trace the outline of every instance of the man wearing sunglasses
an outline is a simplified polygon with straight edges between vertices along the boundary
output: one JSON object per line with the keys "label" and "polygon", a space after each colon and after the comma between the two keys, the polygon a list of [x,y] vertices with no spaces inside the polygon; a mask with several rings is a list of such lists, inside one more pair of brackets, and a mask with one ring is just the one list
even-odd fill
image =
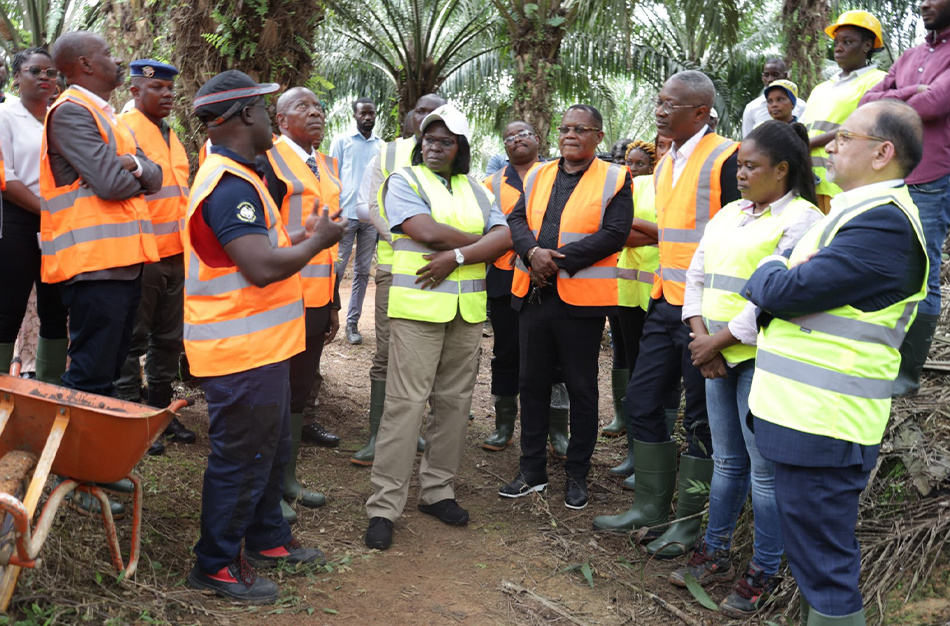
{"label": "man wearing sunglasses", "polygon": [[588,503],[587,477],[598,431],[598,356],[606,316],[615,314],[618,301],[616,265],[617,255],[625,243],[633,218],[630,172],[623,166],[596,159],[596,149],[604,137],[602,115],[593,106],[578,104],[566,109],[558,129],[561,158],[535,168],[524,178],[524,191],[508,218],[517,259],[512,286],[512,307],[519,312],[521,431],[521,455],[517,477],[499,489],[500,497],[515,498],[546,490],[548,479],[546,466],[551,390],[559,366],[567,386],[570,403],[570,436],[567,451],[564,503],[570,509],[584,509]]}
{"label": "man wearing sunglasses", "polygon": [[771,318],[759,336],[756,368],[749,399],[757,447],[765,459],[775,462],[775,497],[789,564],[800,589],[808,626],[865,624],[859,582],[861,554],[855,535],[860,495],[867,484],[890,413],[892,387],[901,361],[898,349],[926,292],[928,263],[923,230],[905,179],[922,159],[923,126],[920,117],[908,104],[890,99],[861,106],[846,119],[826,148],[829,155],[828,178],[844,191],[833,198],[829,214],[810,228],[788,257],[766,257],[741,292]]}

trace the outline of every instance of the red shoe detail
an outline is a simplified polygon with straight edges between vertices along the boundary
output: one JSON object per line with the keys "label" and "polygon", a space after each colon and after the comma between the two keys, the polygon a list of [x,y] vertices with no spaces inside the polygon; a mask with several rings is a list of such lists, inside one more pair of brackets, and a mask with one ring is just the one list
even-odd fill
{"label": "red shoe detail", "polygon": [[226,566],[220,570],[216,573],[208,576],[215,580],[227,583],[236,583],[239,581],[230,573],[229,568],[230,566]]}
{"label": "red shoe detail", "polygon": [[260,551],[259,554],[266,557],[275,558],[282,558],[286,557],[291,553],[283,546],[278,546],[278,547],[267,550]]}

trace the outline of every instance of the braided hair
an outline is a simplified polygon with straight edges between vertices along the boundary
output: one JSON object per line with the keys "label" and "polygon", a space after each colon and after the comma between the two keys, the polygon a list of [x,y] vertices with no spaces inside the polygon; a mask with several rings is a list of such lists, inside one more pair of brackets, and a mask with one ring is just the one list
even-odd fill
{"label": "braided hair", "polygon": [[640,150],[646,154],[650,161],[651,170],[656,166],[656,148],[655,143],[636,140],[628,145],[625,155],[625,159],[633,150]]}

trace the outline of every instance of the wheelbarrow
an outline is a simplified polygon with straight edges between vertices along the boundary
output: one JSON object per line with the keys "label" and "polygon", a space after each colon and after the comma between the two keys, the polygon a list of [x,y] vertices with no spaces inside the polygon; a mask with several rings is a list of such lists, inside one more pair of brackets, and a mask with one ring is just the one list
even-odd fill
{"label": "wheelbarrow", "polygon": [[[106,536],[114,567],[123,579],[135,575],[139,556],[143,486],[132,470],[187,400],[179,400],[164,410],[27,379],[0,374],[0,532],[0,611],[6,612],[21,568],[33,568],[42,562],[38,556],[64,498],[76,490],[83,491],[98,499]],[[131,542],[128,563],[124,563],[106,493],[95,483],[112,483],[127,477],[134,486]],[[35,525],[30,525],[50,473],[65,477],[52,491]]]}

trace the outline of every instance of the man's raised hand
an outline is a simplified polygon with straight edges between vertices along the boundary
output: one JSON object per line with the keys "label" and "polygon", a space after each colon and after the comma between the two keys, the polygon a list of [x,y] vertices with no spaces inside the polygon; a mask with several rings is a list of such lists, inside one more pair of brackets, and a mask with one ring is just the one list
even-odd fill
{"label": "man's raised hand", "polygon": [[311,214],[306,221],[305,228],[307,239],[316,238],[320,249],[325,249],[340,241],[347,228],[347,219],[342,216],[342,210],[338,209],[331,214],[329,206],[325,205],[320,209],[319,204],[315,203]]}

